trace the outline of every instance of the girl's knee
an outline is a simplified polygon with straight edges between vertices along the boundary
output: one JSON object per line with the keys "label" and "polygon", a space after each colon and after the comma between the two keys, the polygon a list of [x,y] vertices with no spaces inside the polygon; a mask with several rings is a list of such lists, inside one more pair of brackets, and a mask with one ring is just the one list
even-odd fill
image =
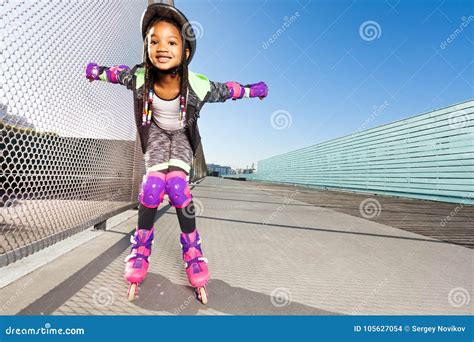
{"label": "girl's knee", "polygon": [[163,201],[166,183],[166,174],[162,172],[158,171],[151,171],[143,176],[142,186],[141,191],[138,197],[139,200],[142,205],[149,208],[157,208]]}
{"label": "girl's knee", "polygon": [[166,175],[166,191],[169,198],[170,204],[176,208],[183,208],[187,206],[191,201],[192,197],[187,179],[187,174],[182,170],[177,170],[173,171],[169,170],[171,171]]}

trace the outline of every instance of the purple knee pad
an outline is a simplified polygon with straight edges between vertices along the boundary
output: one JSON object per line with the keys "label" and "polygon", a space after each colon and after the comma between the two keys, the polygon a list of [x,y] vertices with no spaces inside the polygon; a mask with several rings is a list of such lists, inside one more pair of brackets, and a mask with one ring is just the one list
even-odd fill
{"label": "purple knee pad", "polygon": [[141,204],[146,207],[151,208],[157,208],[163,201],[165,188],[165,184],[166,175],[161,172],[150,172],[143,176],[142,189],[140,193],[138,198]]}
{"label": "purple knee pad", "polygon": [[182,171],[172,171],[166,175],[166,191],[169,198],[170,204],[176,208],[183,208],[187,206],[191,202],[192,198],[188,182],[186,180],[186,173]]}

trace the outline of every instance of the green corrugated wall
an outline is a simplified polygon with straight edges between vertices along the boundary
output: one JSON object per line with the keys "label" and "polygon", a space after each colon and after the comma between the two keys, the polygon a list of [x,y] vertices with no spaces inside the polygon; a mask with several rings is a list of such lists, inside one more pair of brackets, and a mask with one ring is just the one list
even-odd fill
{"label": "green corrugated wall", "polygon": [[244,175],[250,179],[283,183],[291,183],[326,188],[332,188],[451,202],[470,204],[474,204],[474,100],[466,102],[360,132],[354,134],[259,161],[257,173],[253,175]]}

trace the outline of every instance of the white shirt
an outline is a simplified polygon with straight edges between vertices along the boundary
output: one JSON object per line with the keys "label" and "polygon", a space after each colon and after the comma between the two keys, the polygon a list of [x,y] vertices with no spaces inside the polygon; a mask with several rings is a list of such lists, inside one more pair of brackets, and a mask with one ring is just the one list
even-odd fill
{"label": "white shirt", "polygon": [[158,125],[161,128],[168,131],[174,131],[183,127],[180,124],[179,118],[180,94],[175,99],[171,100],[164,100],[160,98],[155,94],[153,94],[153,101],[152,105],[153,115],[154,120]]}

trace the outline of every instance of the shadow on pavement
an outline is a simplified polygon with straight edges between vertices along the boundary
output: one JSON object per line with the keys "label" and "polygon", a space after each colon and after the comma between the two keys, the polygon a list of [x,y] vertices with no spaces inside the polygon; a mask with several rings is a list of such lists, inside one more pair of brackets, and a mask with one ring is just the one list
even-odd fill
{"label": "shadow on pavement", "polygon": [[211,279],[208,285],[209,299],[207,305],[203,305],[196,298],[192,287],[173,283],[166,278],[159,274],[153,273],[149,273],[147,278],[140,288],[140,297],[133,303],[143,309],[154,311],[166,311],[175,315],[193,315],[197,314],[199,310],[213,309],[226,314],[236,315],[341,315],[341,314],[312,307],[291,301],[290,291],[282,289],[280,293],[274,297],[239,287],[233,287],[221,280],[217,279]]}

